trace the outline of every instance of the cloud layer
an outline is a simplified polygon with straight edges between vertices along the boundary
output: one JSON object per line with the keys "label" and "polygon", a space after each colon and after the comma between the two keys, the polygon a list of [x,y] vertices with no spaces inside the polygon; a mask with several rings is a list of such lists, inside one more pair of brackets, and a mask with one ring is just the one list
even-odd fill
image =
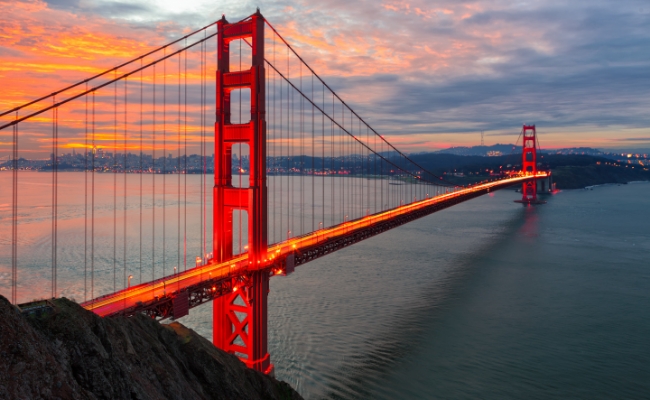
{"label": "cloud layer", "polygon": [[[264,15],[331,86],[379,131],[412,152],[449,146],[478,144],[481,129],[497,142],[515,141],[523,122],[537,124],[545,144],[550,147],[584,146],[603,147],[624,144],[650,148],[650,50],[650,5],[644,0],[539,1],[513,2],[503,0],[469,1],[320,1],[264,1],[185,2],[52,0],[0,4],[11,11],[0,18],[0,79],[4,83],[0,109],[56,87],[62,81],[88,75],[215,20],[225,13],[231,21],[252,13],[258,3]],[[6,84],[20,76],[20,84]]]}

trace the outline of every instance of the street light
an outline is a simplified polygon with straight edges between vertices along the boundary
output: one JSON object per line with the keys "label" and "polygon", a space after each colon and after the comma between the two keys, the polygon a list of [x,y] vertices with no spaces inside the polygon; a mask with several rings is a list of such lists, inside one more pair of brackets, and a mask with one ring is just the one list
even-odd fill
{"label": "street light", "polygon": [[133,275],[129,275],[128,278],[128,286],[130,289],[130,282],[133,277]]}

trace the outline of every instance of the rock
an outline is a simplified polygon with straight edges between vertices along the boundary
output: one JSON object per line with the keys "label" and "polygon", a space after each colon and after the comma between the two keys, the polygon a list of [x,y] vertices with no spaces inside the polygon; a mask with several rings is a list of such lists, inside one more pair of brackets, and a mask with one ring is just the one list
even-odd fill
{"label": "rock", "polygon": [[210,342],[193,331],[176,322],[164,325],[141,315],[130,318],[102,318],[64,298],[52,300],[49,310],[25,316],[0,295],[0,399],[232,399],[302,399],[300,395],[286,383],[247,368],[239,359],[216,348]]}

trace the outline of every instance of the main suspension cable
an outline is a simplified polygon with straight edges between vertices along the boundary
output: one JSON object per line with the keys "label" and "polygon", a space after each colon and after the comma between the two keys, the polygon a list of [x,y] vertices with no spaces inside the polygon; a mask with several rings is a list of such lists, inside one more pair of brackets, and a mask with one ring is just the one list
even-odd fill
{"label": "main suspension cable", "polygon": [[[445,185],[438,182],[423,180],[413,173],[404,169],[382,155],[378,153],[351,133],[343,126],[321,108],[297,87],[273,65],[266,61],[269,66],[281,77],[297,92],[330,120],[341,130],[370,151],[374,153],[389,164],[409,175],[426,183],[447,186],[452,186],[457,187],[457,185],[449,184],[450,185]],[[387,144],[392,148],[392,144]],[[436,175],[430,174],[432,175],[437,177]]]}
{"label": "main suspension cable", "polygon": [[[265,22],[271,29],[301,62],[303,64],[312,72],[316,78],[320,80],[322,84],[330,90],[333,94],[345,107],[368,127],[374,134],[378,136],[389,146],[400,155],[404,157],[421,170],[439,179],[444,181],[444,179],[430,172],[409,158],[395,147],[377,132],[342,99],[304,60],[267,20],[265,18]],[[450,184],[454,186],[458,185]]]}
{"label": "main suspension cable", "polygon": [[[22,117],[18,118],[0,126],[0,130],[19,123],[26,120],[79,98],[109,85],[117,81],[139,72],[144,69],[154,66],[159,63],[178,54],[205,42],[210,39],[218,35],[219,31],[209,35],[204,31],[204,38],[171,53],[165,56],[133,70],[120,76],[77,94],[59,102],[43,108]],[[117,67],[105,72],[117,72]],[[239,23],[251,18],[250,16],[238,22]],[[51,94],[42,98],[45,99],[51,97]],[[233,24],[226,29],[229,29],[237,24]],[[9,112],[4,112],[0,117],[7,114]],[[164,46],[160,49],[165,49],[169,46]],[[145,57],[144,56],[134,59],[137,60]],[[86,82],[82,81],[79,84]]]}
{"label": "main suspension cable", "polygon": [[13,109],[0,113],[0,117],[37,103],[50,97],[52,97],[81,85],[86,84],[91,81],[122,68],[139,60],[141,61],[148,56],[154,54],[194,35],[209,28],[218,22],[214,22],[201,28],[167,44],[159,47],[138,57],[125,62],[119,65],[83,80],[49,94],[36,99],[13,108]]}

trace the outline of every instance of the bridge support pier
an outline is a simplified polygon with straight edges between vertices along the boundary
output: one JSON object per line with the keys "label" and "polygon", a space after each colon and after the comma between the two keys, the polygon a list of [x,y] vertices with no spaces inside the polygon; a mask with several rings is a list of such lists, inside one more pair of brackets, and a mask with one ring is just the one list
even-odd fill
{"label": "bridge support pier", "polygon": [[[218,28],[217,42],[218,66],[216,73],[215,173],[213,208],[213,253],[215,262],[225,262],[233,257],[233,210],[242,210],[248,213],[248,249],[249,271],[246,276],[233,279],[233,292],[213,300],[213,344],[223,350],[236,355],[250,368],[269,374],[273,369],[267,349],[267,299],[269,288],[269,272],[258,268],[267,259],[267,213],[265,90],[264,41],[264,19],[259,11],[250,18],[232,25],[224,17],[217,22]],[[241,143],[248,144],[250,165],[248,188],[234,187],[232,183],[232,146]],[[244,39],[252,45],[252,61],[250,70],[230,72],[230,41]],[[231,120],[231,91],[250,89],[250,122],[233,124]]]}
{"label": "bridge support pier", "polygon": [[214,345],[236,355],[250,368],[269,374],[273,374],[273,366],[270,362],[270,357],[267,347],[268,340],[267,327],[267,298],[269,290],[269,273],[265,271],[257,271],[252,273],[249,283],[239,286],[234,282],[232,293],[218,298],[213,301],[213,341]]}

